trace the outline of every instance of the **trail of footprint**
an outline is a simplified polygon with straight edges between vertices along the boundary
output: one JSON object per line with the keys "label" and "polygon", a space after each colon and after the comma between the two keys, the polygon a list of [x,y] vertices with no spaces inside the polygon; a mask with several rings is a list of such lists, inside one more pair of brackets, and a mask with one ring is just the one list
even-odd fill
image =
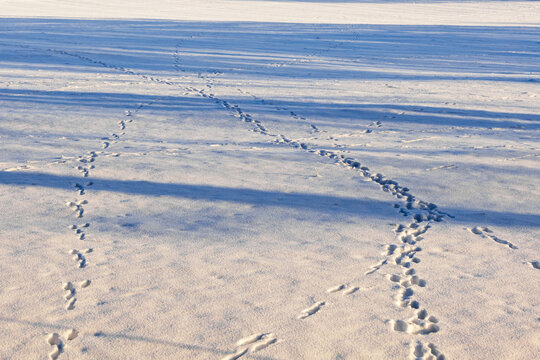
{"label": "trail of footprint", "polygon": [[[342,284],[338,285],[334,286],[327,289],[326,292],[329,294],[341,292],[343,296],[347,296],[353,294],[361,288],[357,286],[349,286]],[[301,311],[301,312],[297,317],[297,319],[304,319],[313,315],[320,311],[323,306],[326,305],[326,301],[318,301],[311,306]]]}
{"label": "trail of footprint", "polygon": [[[79,156],[76,159],[81,165],[76,166],[83,177],[89,177],[90,170],[94,169],[94,165],[87,165],[94,162],[97,156],[96,152],[91,151],[86,154]],[[65,302],[65,309],[69,311],[74,310],[77,300],[77,291],[72,282],[68,281],[61,286],[65,292],[64,296]],[[73,256],[73,260],[77,263],[79,268],[85,268],[87,264],[87,259],[85,255],[92,252],[92,248],[88,248],[82,251],[75,249],[71,249],[68,253]],[[84,199],[76,201],[68,201],[65,205],[73,210],[76,218],[82,218],[84,214],[84,205],[88,204],[87,200]],[[49,339],[50,345],[53,341],[56,347],[49,355],[49,359],[57,359],[63,351],[63,344],[59,339],[58,334],[53,333]],[[85,234],[84,230],[90,226],[89,222],[79,225],[73,224],[68,227],[74,231],[79,240],[85,240]],[[85,195],[85,187],[77,182],[74,186],[79,195]],[[78,332],[73,329],[66,335],[66,340],[71,340],[78,336]],[[82,289],[86,288],[91,284],[91,280],[85,280],[79,283],[79,288]],[[93,182],[87,182],[85,186],[91,186]]]}
{"label": "trail of footprint", "polygon": [[478,235],[484,238],[488,238],[496,242],[507,246],[511,249],[515,250],[519,248],[513,244],[494,235],[492,231],[489,228],[476,226],[477,227],[469,228],[465,228],[468,230],[473,233],[473,234]]}
{"label": "trail of footprint", "polygon": [[[274,106],[274,101],[270,100],[266,100],[250,93],[248,91],[237,88],[237,89],[241,94],[246,95],[252,97],[255,101],[259,102],[264,105],[273,105],[274,108],[279,111],[287,111],[292,118],[296,120],[301,120],[306,122],[307,118],[298,114],[294,111],[292,111],[287,108],[279,106]],[[316,133],[320,132],[319,128],[315,125],[311,123],[309,125],[312,133]]]}
{"label": "trail of footprint", "polygon": [[[86,165],[94,162],[97,157],[96,152],[92,151],[77,158],[78,162],[85,165],[79,165],[75,168],[80,171],[83,177],[88,177],[90,170],[95,169],[94,165]],[[63,289],[67,292],[63,295],[66,302],[65,308],[69,311],[75,309],[75,305],[77,300],[76,296],[77,292],[75,287],[72,282],[67,282],[63,284]],[[84,268],[87,264],[86,254],[93,252],[92,247],[81,251],[75,249],[70,249],[69,254],[73,255],[73,260],[77,262],[79,268]],[[83,205],[89,204],[87,200],[83,199],[78,201],[70,201],[65,204],[74,211],[77,218],[83,217],[84,211]],[[86,236],[84,229],[89,227],[91,223],[86,223],[79,225],[73,224],[68,227],[74,231],[79,240],[84,240]],[[56,347],[49,356],[52,359],[57,359],[63,351],[63,346],[61,341],[57,341],[59,336],[57,334],[51,338],[53,342],[57,342]],[[77,183],[74,186],[80,196],[85,194],[85,186],[91,186],[93,182],[88,182],[84,185]],[[81,290],[90,286],[92,280],[85,280],[78,283]],[[65,336],[69,340],[74,339],[78,334],[75,329]],[[123,131],[125,128],[125,122],[120,120],[119,125]],[[127,115],[131,116],[131,112]],[[139,105],[138,109],[142,108]]]}
{"label": "trail of footprint", "polygon": [[[119,66],[114,66],[81,55],[54,49],[44,49],[52,53],[75,57],[86,61],[123,72],[127,74],[140,76],[148,80],[172,86],[171,82],[147,76]],[[71,160],[75,160],[80,163],[76,167],[83,177],[88,177],[91,171],[94,167],[93,163],[97,156],[96,152],[92,151],[76,158],[63,157],[50,164],[63,163]],[[65,297],[67,310],[74,310],[76,301],[76,292],[75,288],[71,282],[65,282],[63,288],[66,292]],[[75,249],[70,250],[69,252],[77,262],[80,268],[84,268],[86,264],[86,258],[84,254],[92,252],[91,247],[81,252]],[[52,336],[49,344],[56,347],[48,357],[56,360],[63,351],[63,344],[56,335]],[[74,211],[77,218],[83,217],[84,211],[83,205],[87,203],[85,199],[77,202],[69,202],[65,204]],[[85,239],[85,234],[82,228],[86,227],[90,224],[85,224],[81,226],[75,225],[70,226],[81,240]],[[75,183],[74,186],[79,195],[85,195],[85,188],[92,185],[92,181],[84,184],[79,183]],[[153,103],[159,99],[156,99],[145,104],[139,104],[134,112],[127,109],[125,115],[130,117],[127,122],[132,122],[131,116],[145,106]],[[109,137],[101,140],[109,140],[102,143],[102,147],[108,148],[112,142],[116,142],[124,132],[119,135],[114,133],[110,136],[114,141],[110,141]],[[38,52],[44,50],[36,47],[32,47],[25,45],[18,45],[22,48]],[[86,280],[79,283],[80,288],[83,289],[89,286],[92,281]],[[66,335],[67,340],[71,340],[76,337],[78,333],[73,329],[70,335]],[[126,121],[118,121],[118,125],[121,131],[126,130]],[[10,170],[19,170],[25,167],[21,167],[16,169],[7,169]]]}
{"label": "trail of footprint", "polygon": [[[75,309],[75,305],[77,300],[76,295],[76,290],[72,282],[65,282],[62,287],[66,292],[64,298],[66,302],[65,309],[69,311]],[[79,268],[84,268],[87,264],[86,254],[90,253],[93,249],[87,249],[81,252],[76,249],[71,249],[68,254],[73,255],[73,260],[77,263]],[[78,201],[70,201],[65,204],[69,207],[75,212],[75,218],[82,218],[84,213],[83,205],[89,204],[87,200],[83,199]],[[85,233],[82,229],[89,227],[90,223],[86,223],[79,226],[74,224],[69,226],[75,233],[80,240],[85,240]],[[98,154],[92,151],[77,158],[77,162],[84,164],[93,163]],[[90,169],[94,169],[94,166],[84,166],[80,165],[76,168],[82,173],[83,177],[88,177]],[[84,186],[78,183],[74,185],[80,196],[84,194]],[[85,280],[79,284],[81,288],[87,288],[90,284],[90,280]],[[59,356],[62,350],[62,347],[57,347],[55,354],[55,359]],[[89,181],[86,186],[92,185]]]}

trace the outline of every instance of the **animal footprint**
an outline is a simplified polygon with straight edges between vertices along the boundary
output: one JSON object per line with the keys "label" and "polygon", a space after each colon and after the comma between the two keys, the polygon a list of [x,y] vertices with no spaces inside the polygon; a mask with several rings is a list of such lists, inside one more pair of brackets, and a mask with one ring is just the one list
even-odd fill
{"label": "animal footprint", "polygon": [[47,343],[52,346],[54,347],[53,351],[49,353],[49,359],[54,360],[56,360],[59,356],[63,349],[63,344],[58,333],[52,333],[48,335],[47,339]]}
{"label": "animal footprint", "polygon": [[388,256],[393,255],[395,251],[397,248],[397,246],[393,244],[390,244],[386,246],[386,253],[382,254]]}
{"label": "animal footprint", "polygon": [[421,287],[425,287],[426,285],[426,281],[422,279],[415,275],[414,275],[410,277],[409,280],[411,284],[416,285]]}
{"label": "animal footprint", "polygon": [[68,252],[73,255],[73,260],[77,262],[79,268],[84,268],[86,265],[86,260],[85,256],[76,249],[73,249]]}
{"label": "animal footprint", "polygon": [[344,296],[349,295],[354,293],[360,289],[359,287],[356,287],[352,286],[354,287],[349,287],[342,292],[342,293]]}
{"label": "animal footprint", "polygon": [[380,262],[372,266],[371,266],[370,270],[367,271],[363,274],[367,275],[371,274],[377,271],[383,266],[387,263],[388,259],[385,259]]}
{"label": "animal footprint", "polygon": [[333,293],[337,292],[342,291],[342,295],[349,295],[359,290],[359,287],[352,286],[346,287],[345,285],[341,284],[327,289],[327,293]]}
{"label": "animal footprint", "polygon": [[476,226],[472,228],[465,228],[474,234],[478,235],[484,238],[488,238],[496,242],[507,246],[511,249],[515,250],[518,247],[513,244],[494,235],[492,231],[488,228],[486,227],[482,227]]}
{"label": "animal footprint", "polygon": [[72,340],[76,338],[78,336],[79,332],[75,329],[71,329],[66,332],[65,336],[67,340]]}
{"label": "animal footprint", "polygon": [[392,320],[389,322],[391,327],[394,331],[403,332],[407,331],[408,327],[408,325],[405,321],[401,320]]}
{"label": "animal footprint", "polygon": [[87,224],[77,225],[73,224],[69,226],[69,229],[74,230],[74,231],[76,235],[80,240],[84,240],[85,236],[86,236],[83,230],[83,228],[86,228],[90,226],[90,224],[89,223],[85,223]]}
{"label": "animal footprint", "polygon": [[94,162],[97,155],[94,151],[92,151],[87,154],[88,155],[79,156],[77,159],[78,162],[85,163],[89,163]]}
{"label": "animal footprint", "polygon": [[303,319],[308,317],[318,312],[321,308],[321,307],[325,305],[325,302],[321,301],[317,302],[311,306],[303,310],[302,311],[300,315],[298,315],[298,319]]}
{"label": "animal footprint", "polygon": [[71,201],[66,203],[66,206],[71,208],[75,213],[75,217],[78,218],[84,217],[83,216],[84,210],[85,209],[81,206],[88,203],[87,200],[82,200],[77,202],[73,202]]}
{"label": "animal footprint", "polygon": [[85,167],[80,165],[75,168],[84,176],[82,177],[88,177],[90,168],[91,169],[93,169],[93,166],[87,167]]}
{"label": "animal footprint", "polygon": [[63,289],[67,291],[68,292],[64,295],[64,299],[67,301],[66,306],[66,310],[73,310],[75,307],[76,298],[75,297],[76,291],[71,282],[67,282],[63,284]]}
{"label": "animal footprint", "polygon": [[537,260],[529,262],[530,265],[535,269],[536,269],[540,270],[540,261],[535,261]]}
{"label": "animal footprint", "polygon": [[407,321],[401,320],[391,320],[389,323],[392,330],[399,332],[406,332],[413,335],[423,334],[424,335],[431,333],[438,332],[440,329],[438,325],[436,324],[437,320],[435,317],[431,317],[428,319],[423,320],[418,318],[415,316]]}
{"label": "animal footprint", "polygon": [[337,292],[345,288],[345,285],[341,284],[342,285],[339,285],[332,287],[328,289],[327,288],[327,293],[332,293]]}
{"label": "animal footprint", "polygon": [[427,359],[436,360],[445,360],[445,356],[439,352],[434,344],[430,343],[424,346],[421,341],[417,341],[416,344],[411,344],[411,348],[410,359],[413,360],[429,360]]}
{"label": "animal footprint", "polygon": [[414,293],[414,291],[409,287],[405,287],[407,286],[402,284],[398,294],[396,297],[396,305],[401,307],[405,307],[409,305],[411,298]]}
{"label": "animal footprint", "polygon": [[440,330],[439,326],[435,323],[438,323],[438,319],[433,316],[428,316],[427,311],[425,310],[420,310],[416,312],[414,317],[410,319],[410,323],[409,325],[408,332],[415,335],[418,334],[427,334],[437,332]]}
{"label": "animal footprint", "polygon": [[[262,333],[256,333],[241,339],[237,341],[236,346],[239,348],[235,352],[224,357],[222,360],[234,360],[239,358],[246,354],[249,350],[251,353],[259,351],[263,349],[276,342],[277,340],[274,334]],[[251,345],[251,347],[247,346]]]}

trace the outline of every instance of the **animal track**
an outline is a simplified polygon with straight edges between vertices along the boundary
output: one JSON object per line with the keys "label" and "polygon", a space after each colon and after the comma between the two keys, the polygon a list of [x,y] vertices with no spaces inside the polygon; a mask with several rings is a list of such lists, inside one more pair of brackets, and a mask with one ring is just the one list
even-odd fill
{"label": "animal track", "polygon": [[79,268],[84,268],[86,265],[86,259],[84,255],[77,250],[75,249],[73,249],[68,252],[72,255],[73,255],[73,260],[77,262]]}
{"label": "animal track", "polygon": [[535,261],[537,260],[529,262],[530,265],[535,269],[540,270],[540,261]]}
{"label": "animal track", "polygon": [[75,202],[71,201],[66,203],[66,206],[71,208],[75,213],[75,217],[78,218],[82,218],[84,213],[84,209],[82,205],[84,205],[88,203],[86,200],[80,200],[82,201]]}
{"label": "animal track", "polygon": [[346,285],[341,284],[330,288],[325,292],[330,293],[342,292],[343,295],[349,295],[354,293],[360,289],[360,288],[355,286],[351,286],[347,287]]}
{"label": "animal track", "polygon": [[240,358],[248,352],[253,353],[261,350],[277,342],[277,338],[274,334],[270,333],[256,333],[241,339],[237,341],[236,345],[237,349],[234,353],[225,356],[222,360],[234,360]]}
{"label": "animal track", "polygon": [[388,262],[388,259],[384,259],[378,263],[372,266],[371,266],[370,270],[367,271],[363,274],[367,275],[371,274],[377,271]]}
{"label": "animal track", "polygon": [[86,236],[86,235],[83,229],[86,228],[87,228],[91,225],[88,223],[84,223],[86,224],[78,225],[73,224],[69,226],[69,229],[73,230],[75,234],[78,238],[80,240],[84,240]]}
{"label": "animal track", "polygon": [[66,310],[72,310],[75,308],[76,296],[75,298],[76,292],[76,290],[71,282],[67,282],[63,284],[63,289],[68,292],[66,292],[63,298],[67,301],[66,306],[65,305]]}
{"label": "animal track", "polygon": [[48,335],[47,339],[47,343],[52,346],[54,347],[53,351],[49,353],[49,359],[54,360],[56,360],[59,356],[63,349],[63,345],[62,341],[61,341],[58,333],[52,333]]}
{"label": "animal track", "polygon": [[439,351],[434,344],[430,343],[424,345],[420,340],[415,343],[411,344],[410,359],[413,360],[446,360],[445,356]]}
{"label": "animal track", "polygon": [[[81,164],[75,167],[80,172],[83,177],[88,177],[91,170],[96,167],[92,164],[98,155],[93,150],[85,155],[77,157],[77,161]],[[77,292],[72,282],[65,282],[62,287],[65,292],[64,296],[65,302],[65,309],[69,311],[74,310],[77,300],[76,296]],[[73,256],[73,259],[77,264],[79,268],[85,268],[87,264],[87,260],[85,255],[92,252],[92,248],[88,248],[82,251],[75,249],[71,249],[68,253]],[[76,218],[82,218],[84,214],[84,205],[88,204],[87,200],[84,199],[76,201],[68,201],[65,205],[73,210]],[[57,342],[56,347],[49,355],[50,359],[57,359],[63,351],[63,344],[59,339],[58,334],[51,334],[51,342]],[[68,227],[73,231],[79,240],[84,240],[86,236],[84,229],[89,227],[91,223],[86,223],[78,225],[73,224]],[[85,186],[91,186],[93,182],[87,182],[84,186],[78,182],[74,186],[79,195],[85,195]],[[66,334],[67,341],[72,340],[78,336],[78,333],[74,328]],[[81,289],[86,288],[91,284],[91,280],[86,280],[79,283]]]}
{"label": "animal track", "polygon": [[496,242],[507,246],[511,249],[514,249],[512,250],[519,249],[515,245],[494,235],[493,233],[489,228],[476,226],[477,227],[469,228],[465,228],[474,234],[478,235],[484,238],[488,238]]}
{"label": "animal track", "polygon": [[301,314],[296,318],[300,319],[303,319],[308,317],[318,312],[321,308],[321,307],[325,305],[325,302],[321,301],[314,303],[313,305],[303,310],[302,310]]}
{"label": "animal track", "polygon": [[78,336],[79,332],[75,329],[71,329],[66,332],[65,336],[67,340],[72,340],[76,338]]}
{"label": "animal track", "polygon": [[[408,306],[412,309],[419,309],[420,304],[412,298],[414,292],[412,286],[424,287],[427,283],[416,275],[410,265],[420,262],[419,258],[415,256],[422,249],[414,245],[423,239],[420,235],[426,232],[430,227],[429,223],[442,221],[442,217],[450,215],[438,210],[437,205],[416,199],[410,192],[408,188],[399,186],[397,182],[386,178],[380,173],[372,173],[368,167],[362,166],[360,162],[328,150],[320,150],[312,149],[308,143],[290,139],[284,135],[271,135],[262,124],[241,109],[236,105],[230,105],[227,101],[216,98],[213,94],[206,95],[204,90],[199,90],[200,94],[222,104],[225,109],[235,112],[235,116],[248,123],[255,125],[255,131],[265,135],[277,137],[276,143],[284,143],[302,150],[335,160],[337,163],[358,171],[366,178],[379,185],[382,190],[403,201],[403,205],[398,204],[399,211],[405,216],[411,216],[414,221],[408,226],[402,225],[398,228],[399,238],[404,245],[399,246],[391,244],[387,246],[386,256],[395,255],[394,262],[404,268],[407,276],[400,284],[401,289],[397,301],[400,306]],[[427,317],[427,311],[421,310],[412,318],[407,321],[398,320],[393,323],[395,330],[406,331],[412,334],[426,334],[439,331],[439,326],[435,324],[437,319],[433,316]],[[302,311],[298,318],[304,319],[318,312],[325,303],[321,301]],[[373,273],[389,262],[387,258],[374,265],[367,271],[366,276]],[[339,285],[326,290],[330,293],[341,291],[346,287]],[[344,292],[351,293],[358,289],[345,290]],[[382,123],[374,123],[373,126],[380,126]],[[291,113],[291,116],[296,116],[296,113]],[[419,224],[426,221],[424,226]]]}
{"label": "animal track", "polygon": [[345,288],[345,285],[341,285],[343,284],[332,287],[328,289],[327,288],[327,293],[332,293],[337,292]]}
{"label": "animal track", "polygon": [[85,193],[85,186],[87,187],[92,185],[94,183],[90,182],[88,182],[84,185],[83,185],[79,183],[75,183],[74,186],[77,191],[79,195],[84,195]]}
{"label": "animal track", "polygon": [[349,287],[345,289],[342,293],[345,297],[345,295],[349,295],[354,293],[360,289],[359,287],[351,286],[353,287]]}
{"label": "animal track", "polygon": [[[405,332],[409,334],[416,335],[420,334],[425,335],[436,332],[440,330],[439,326],[436,324],[438,321],[436,317],[432,316],[425,318],[420,318],[417,311],[417,314],[406,321],[402,320],[390,320],[389,324],[390,324],[392,330],[399,332]],[[425,311],[424,309],[419,312]]]}
{"label": "animal track", "polygon": [[[291,111],[287,108],[279,106],[274,106],[274,101],[270,100],[266,100],[255,95],[245,90],[238,88],[237,91],[244,95],[250,96],[252,98],[256,101],[264,105],[272,105],[276,110],[281,111],[287,111],[292,118],[296,120],[306,121],[307,118],[298,114],[294,111]],[[320,132],[319,128],[313,124],[309,124],[312,133],[316,133]]]}

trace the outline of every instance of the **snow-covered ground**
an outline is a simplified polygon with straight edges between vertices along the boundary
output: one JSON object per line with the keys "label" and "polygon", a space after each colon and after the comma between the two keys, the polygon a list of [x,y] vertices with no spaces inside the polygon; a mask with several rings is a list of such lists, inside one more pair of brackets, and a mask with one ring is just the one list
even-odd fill
{"label": "snow-covered ground", "polygon": [[257,359],[540,359],[540,6],[537,2],[347,1],[126,1],[0,0],[0,359]]}

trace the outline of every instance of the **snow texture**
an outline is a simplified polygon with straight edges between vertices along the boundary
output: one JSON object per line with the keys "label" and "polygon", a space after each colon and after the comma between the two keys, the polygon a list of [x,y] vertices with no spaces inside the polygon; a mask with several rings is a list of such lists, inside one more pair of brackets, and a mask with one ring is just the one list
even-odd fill
{"label": "snow texture", "polygon": [[540,179],[540,5],[533,1],[413,1],[126,1],[0,0],[0,359],[12,359],[364,359],[537,359],[540,353]]}

